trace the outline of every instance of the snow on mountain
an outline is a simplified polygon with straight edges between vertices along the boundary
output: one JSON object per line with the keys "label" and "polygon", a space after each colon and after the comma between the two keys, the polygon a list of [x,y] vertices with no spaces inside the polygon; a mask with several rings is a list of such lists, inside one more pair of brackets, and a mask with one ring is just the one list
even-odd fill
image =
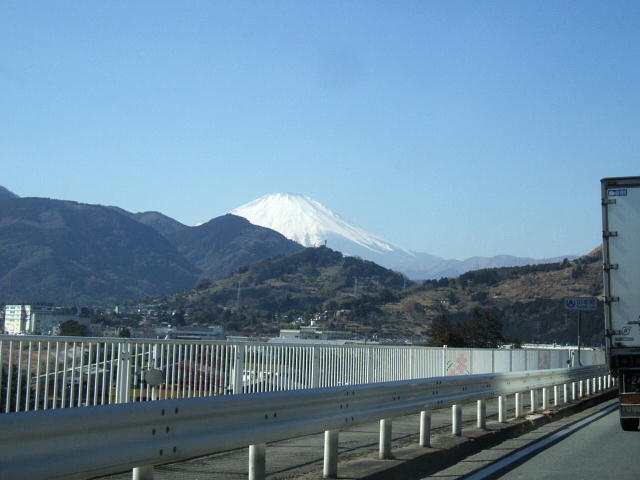
{"label": "snow on mountain", "polygon": [[[233,214],[244,217],[254,224],[276,230],[288,238],[308,247],[322,245],[326,241],[329,247],[329,240],[341,237],[374,253],[381,254],[402,250],[350,223],[320,203],[307,196],[288,193],[274,193],[259,198],[232,211]],[[403,250],[406,254],[412,255],[409,251]]]}
{"label": "snow on mountain", "polygon": [[392,244],[348,222],[340,216],[312,198],[300,194],[284,193],[275,193],[266,195],[235,209],[231,213],[245,218],[256,225],[273,229],[288,238],[307,247],[323,245],[346,254],[373,261],[383,266],[402,272],[412,279],[439,278],[445,276],[457,276],[467,271],[481,268],[511,266],[539,263],[552,263],[558,259],[534,259],[501,255],[494,257],[472,257],[466,260],[448,260],[425,253],[413,252]]}

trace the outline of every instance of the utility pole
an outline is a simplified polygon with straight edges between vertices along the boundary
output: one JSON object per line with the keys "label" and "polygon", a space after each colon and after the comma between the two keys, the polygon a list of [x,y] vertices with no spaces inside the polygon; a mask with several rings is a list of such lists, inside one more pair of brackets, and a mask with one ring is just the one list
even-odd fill
{"label": "utility pole", "polygon": [[240,299],[241,283],[239,279],[238,283],[237,292],[236,306],[236,310],[239,310],[240,303]]}
{"label": "utility pole", "polygon": [[578,333],[577,337],[578,349],[577,351],[578,355],[578,366],[582,366],[581,359],[581,328],[582,320],[581,315],[582,311],[580,309],[578,312]]}
{"label": "utility pole", "polygon": [[565,309],[570,310],[578,310],[577,331],[577,362],[578,366],[582,366],[581,359],[581,349],[582,343],[581,339],[582,323],[582,310],[597,310],[597,299],[593,297],[566,297],[564,301]]}
{"label": "utility pole", "polygon": [[357,275],[354,280],[354,297],[358,296],[357,295],[358,279]]}

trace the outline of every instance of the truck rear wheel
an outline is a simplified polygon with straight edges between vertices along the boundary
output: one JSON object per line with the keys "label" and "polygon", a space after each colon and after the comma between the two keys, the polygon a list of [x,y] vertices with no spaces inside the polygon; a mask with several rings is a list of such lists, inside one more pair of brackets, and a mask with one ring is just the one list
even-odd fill
{"label": "truck rear wheel", "polygon": [[620,418],[620,424],[622,429],[626,431],[638,431],[638,428],[640,423],[640,419],[634,418]]}

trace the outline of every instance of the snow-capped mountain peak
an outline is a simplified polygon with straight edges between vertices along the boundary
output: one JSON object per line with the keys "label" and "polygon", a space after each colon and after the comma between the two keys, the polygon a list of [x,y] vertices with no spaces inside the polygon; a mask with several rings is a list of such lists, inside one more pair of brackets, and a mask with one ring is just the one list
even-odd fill
{"label": "snow-capped mountain peak", "polygon": [[266,195],[235,209],[230,213],[246,218],[251,223],[277,231],[286,237],[307,247],[315,247],[325,244],[329,247],[350,256],[356,256],[373,261],[378,264],[401,272],[414,279],[439,278],[445,276],[456,276],[473,269],[522,265],[537,263],[554,263],[556,259],[538,259],[502,256],[488,257],[475,257],[465,260],[449,260],[422,252],[413,252],[396,246],[348,222],[339,215],[312,198],[304,195],[289,193],[276,193]]}
{"label": "snow-capped mountain peak", "polygon": [[[328,246],[352,255],[361,255],[360,249],[363,248],[377,254],[391,253],[398,248],[368,232],[347,222],[346,220],[317,201],[305,195],[289,193],[276,193],[266,195],[235,209],[231,213],[245,218],[254,224],[276,230],[288,238],[308,247],[321,245],[326,242]],[[344,242],[352,243],[361,248],[351,248]]]}

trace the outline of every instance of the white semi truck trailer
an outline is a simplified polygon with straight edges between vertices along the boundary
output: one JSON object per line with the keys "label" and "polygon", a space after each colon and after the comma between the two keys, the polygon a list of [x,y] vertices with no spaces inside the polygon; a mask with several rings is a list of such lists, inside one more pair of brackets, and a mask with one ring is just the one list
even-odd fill
{"label": "white semi truck trailer", "polygon": [[605,317],[605,333],[607,356],[612,375],[618,378],[620,411],[620,424],[623,429],[638,431],[640,420],[640,177],[620,177],[601,179],[603,232],[603,258]]}

